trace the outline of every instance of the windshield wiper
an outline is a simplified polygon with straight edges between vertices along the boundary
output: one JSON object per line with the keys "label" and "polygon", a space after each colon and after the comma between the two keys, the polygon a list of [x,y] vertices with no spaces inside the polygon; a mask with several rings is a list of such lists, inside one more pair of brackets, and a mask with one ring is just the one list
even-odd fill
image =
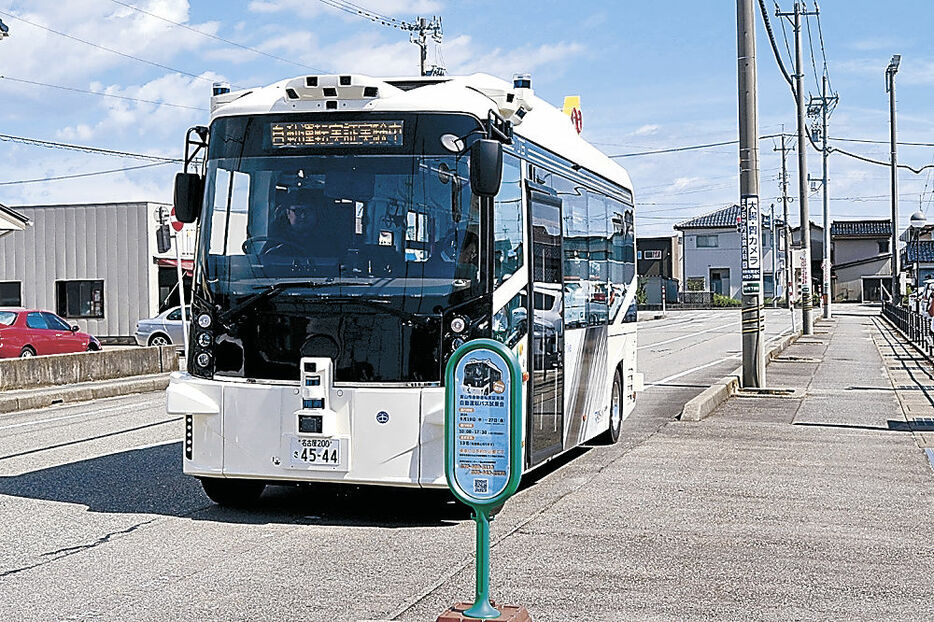
{"label": "windshield wiper", "polygon": [[374,284],[370,282],[363,282],[327,281],[323,282],[313,281],[288,281],[273,284],[246,298],[218,316],[219,323],[225,324],[231,319],[262,302],[270,299],[289,289],[314,289],[333,286],[368,286]]}

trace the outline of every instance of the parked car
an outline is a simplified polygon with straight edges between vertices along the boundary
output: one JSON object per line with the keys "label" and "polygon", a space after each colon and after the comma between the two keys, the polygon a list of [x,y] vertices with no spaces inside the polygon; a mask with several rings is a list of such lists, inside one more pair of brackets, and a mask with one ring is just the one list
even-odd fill
{"label": "parked car", "polygon": [[44,310],[13,307],[0,307],[0,358],[30,357],[38,355],[59,354],[101,350],[101,344],[94,336],[80,331],[77,326],[71,326],[56,314]]}
{"label": "parked car", "polygon": [[[181,310],[180,305],[166,310],[152,318],[142,319],[137,324],[135,335],[137,343],[142,346],[158,346],[176,344],[180,346],[184,343]],[[186,317],[190,317],[190,307],[186,305]]]}

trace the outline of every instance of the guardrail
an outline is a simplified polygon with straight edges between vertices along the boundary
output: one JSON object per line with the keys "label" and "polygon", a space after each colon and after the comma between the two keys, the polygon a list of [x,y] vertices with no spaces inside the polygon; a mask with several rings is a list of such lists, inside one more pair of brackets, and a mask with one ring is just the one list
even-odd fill
{"label": "guardrail", "polygon": [[45,386],[64,386],[84,382],[106,380],[170,372],[178,369],[178,358],[175,345],[158,347],[144,347],[108,350],[72,354],[54,355],[0,360],[0,391],[35,388]]}
{"label": "guardrail", "polygon": [[900,330],[910,341],[930,358],[934,356],[934,334],[931,330],[931,317],[925,314],[920,314],[907,307],[897,305],[887,302],[882,302],[882,315]]}

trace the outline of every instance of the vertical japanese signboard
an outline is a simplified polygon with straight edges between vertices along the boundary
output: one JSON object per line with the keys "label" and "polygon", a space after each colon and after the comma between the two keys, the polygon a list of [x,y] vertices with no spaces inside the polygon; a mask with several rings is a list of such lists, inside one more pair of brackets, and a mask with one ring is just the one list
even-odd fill
{"label": "vertical japanese signboard", "polygon": [[762,279],[761,270],[762,259],[761,244],[761,215],[759,209],[758,196],[748,195],[741,198],[741,222],[740,231],[743,237],[742,250],[742,278],[744,295],[755,295],[760,292]]}
{"label": "vertical japanese signboard", "polygon": [[505,502],[518,487],[522,471],[522,382],[521,369],[514,353],[501,343],[490,339],[477,339],[463,344],[452,355],[446,367],[445,380],[445,473],[449,487],[456,498],[474,509],[474,518],[477,524],[477,585],[474,605],[464,613],[471,617],[484,619],[499,617],[500,612],[489,603],[489,526],[491,511]]}

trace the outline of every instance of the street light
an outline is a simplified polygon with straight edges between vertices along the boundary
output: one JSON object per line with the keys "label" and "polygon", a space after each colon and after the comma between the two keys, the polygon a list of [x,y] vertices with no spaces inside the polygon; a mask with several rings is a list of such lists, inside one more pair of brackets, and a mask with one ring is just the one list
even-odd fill
{"label": "street light", "polygon": [[9,27],[0,20],[0,40],[9,36]]}
{"label": "street light", "polygon": [[[920,304],[921,306],[920,295],[921,282],[919,270],[919,238],[922,230],[926,223],[926,218],[924,213],[920,211],[915,211],[910,218],[910,228],[912,232],[914,240],[914,265],[913,269],[916,307],[916,312],[921,313]],[[910,253],[906,253],[907,260]]]}
{"label": "street light", "polygon": [[897,167],[895,89],[895,76],[899,67],[901,56],[895,53],[885,71],[886,90],[889,94],[890,114],[890,131],[891,199],[892,224],[891,241],[891,252],[892,256],[891,263],[892,272],[891,293],[893,304],[896,300],[896,293],[900,294],[898,285],[899,281],[899,264],[897,234],[898,213],[897,196]]}

